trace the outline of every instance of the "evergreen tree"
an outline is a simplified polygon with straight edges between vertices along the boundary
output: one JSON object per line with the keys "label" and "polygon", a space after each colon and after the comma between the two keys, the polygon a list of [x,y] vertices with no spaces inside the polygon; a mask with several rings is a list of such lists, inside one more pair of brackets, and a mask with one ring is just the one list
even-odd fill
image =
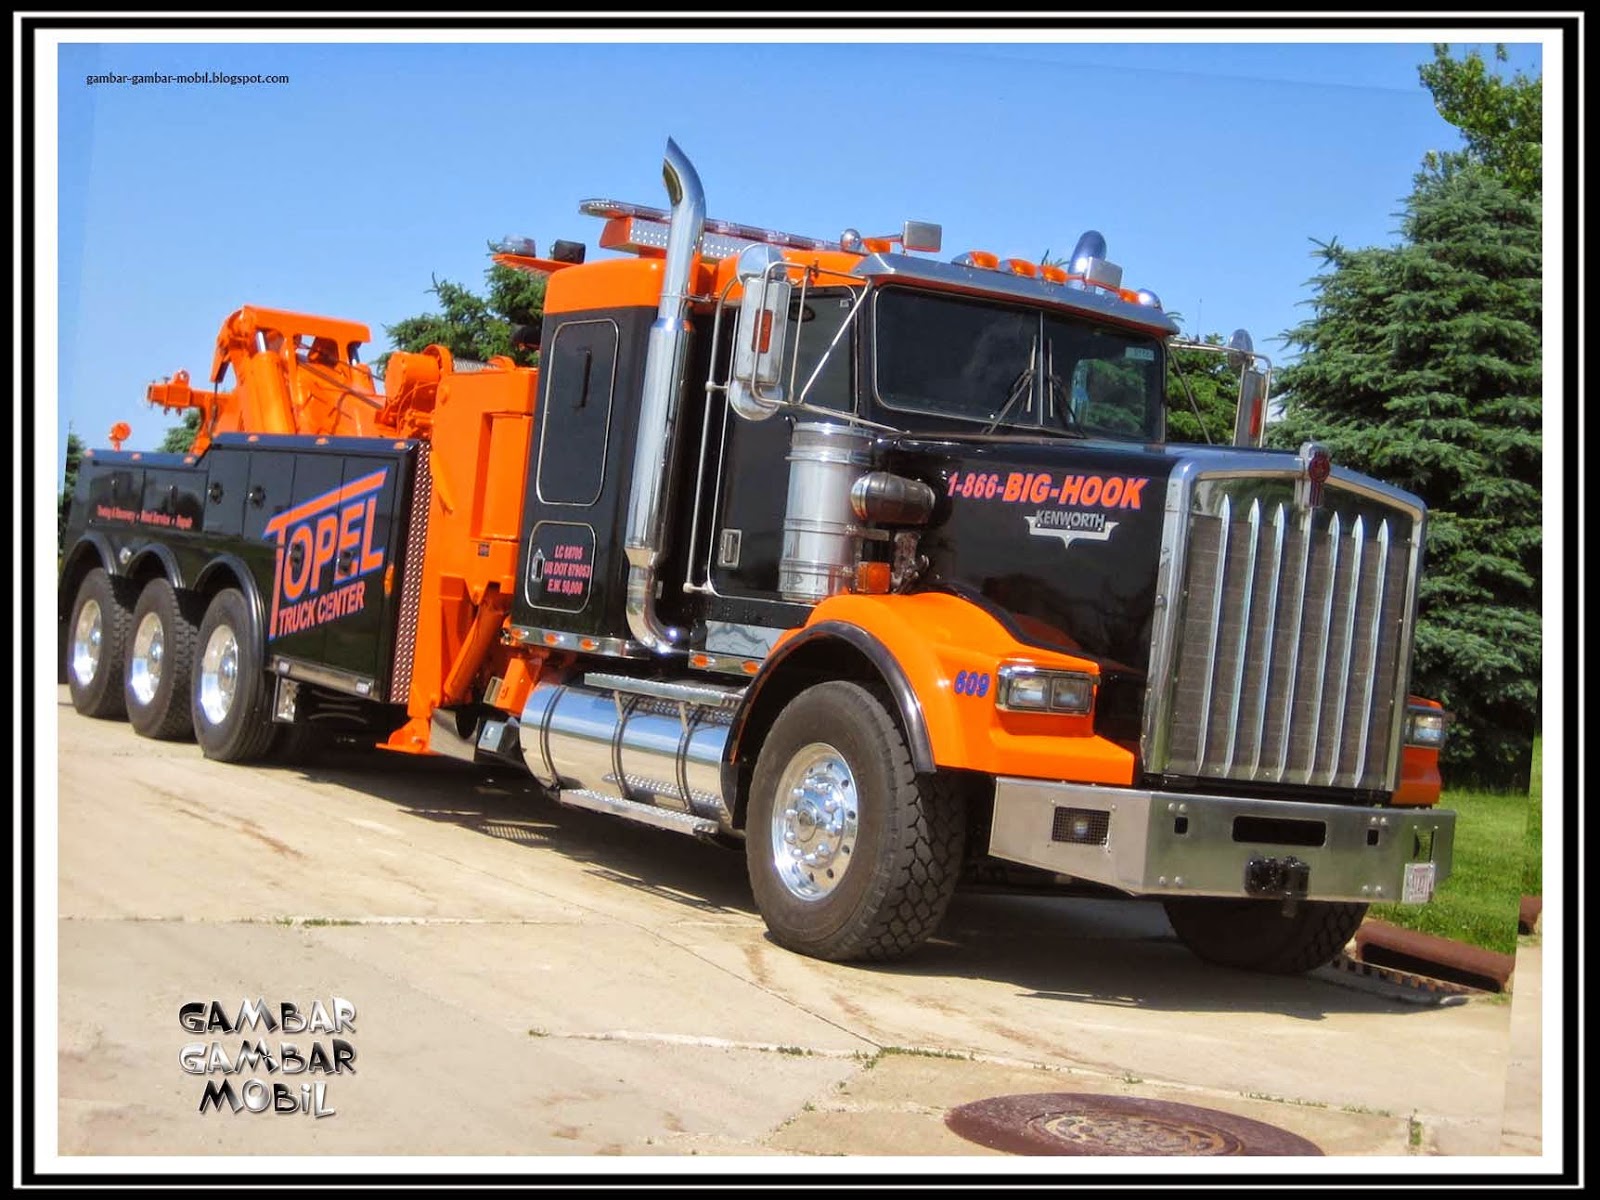
{"label": "evergreen tree", "polygon": [[193,445],[200,429],[201,413],[199,409],[186,409],[178,425],[169,427],[158,450],[167,453],[187,453]]}
{"label": "evergreen tree", "polygon": [[[1167,441],[1227,445],[1232,443],[1240,389],[1240,371],[1229,366],[1225,354],[1169,347],[1166,387]],[[1221,345],[1221,337],[1212,333],[1205,340],[1214,345]]]}
{"label": "evergreen tree", "polygon": [[1285,335],[1304,355],[1281,375],[1288,398],[1286,419],[1272,431],[1275,443],[1288,447],[1312,438],[1328,444],[1336,460],[1419,494],[1429,506],[1426,567],[1413,668],[1413,686],[1458,714],[1444,757],[1451,774],[1497,784],[1526,784],[1538,710],[1540,643],[1541,450],[1540,433],[1541,274],[1539,216],[1536,206],[1476,160],[1421,174],[1404,210],[1399,247],[1349,249],[1333,241],[1318,247],[1323,266],[1312,318]]}
{"label": "evergreen tree", "polygon": [[[444,345],[455,358],[482,362],[498,355],[509,356],[521,366],[536,365],[538,355],[531,345],[517,344],[518,327],[537,329],[542,319],[545,277],[495,264],[486,271],[487,295],[482,296],[462,285],[435,277],[429,290],[439,300],[439,310],[409,317],[384,328],[395,349],[417,352],[432,344]],[[377,360],[380,372],[388,357],[386,353]]]}
{"label": "evergreen tree", "polygon": [[71,501],[75,491],[78,471],[86,445],[69,425],[67,436],[62,489],[58,495],[58,553],[64,548],[64,534]]}

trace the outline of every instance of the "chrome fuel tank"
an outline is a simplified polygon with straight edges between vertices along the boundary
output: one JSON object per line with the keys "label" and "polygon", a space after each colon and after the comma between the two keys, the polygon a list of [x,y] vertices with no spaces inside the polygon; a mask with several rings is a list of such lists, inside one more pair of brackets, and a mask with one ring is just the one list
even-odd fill
{"label": "chrome fuel tank", "polygon": [[543,784],[564,793],[579,793],[658,807],[732,826],[722,787],[721,766],[735,704],[742,690],[710,684],[666,682],[590,673],[581,684],[544,684],[535,689],[523,711],[519,733],[524,758],[532,774]]}

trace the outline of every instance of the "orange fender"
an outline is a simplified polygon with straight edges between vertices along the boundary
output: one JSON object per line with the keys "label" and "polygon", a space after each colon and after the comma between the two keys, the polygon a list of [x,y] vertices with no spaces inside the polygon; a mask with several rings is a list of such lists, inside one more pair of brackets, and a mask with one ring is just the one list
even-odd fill
{"label": "orange fender", "polygon": [[752,696],[802,646],[830,636],[849,642],[872,659],[888,680],[910,735],[915,766],[923,771],[937,767],[1125,786],[1132,782],[1136,757],[1131,751],[1094,734],[1092,716],[1006,713],[995,707],[998,667],[1007,662],[1100,676],[1097,661],[1021,644],[989,612],[957,596],[932,592],[913,595],[840,595],[818,603],[805,625],[781,637],[751,688]]}

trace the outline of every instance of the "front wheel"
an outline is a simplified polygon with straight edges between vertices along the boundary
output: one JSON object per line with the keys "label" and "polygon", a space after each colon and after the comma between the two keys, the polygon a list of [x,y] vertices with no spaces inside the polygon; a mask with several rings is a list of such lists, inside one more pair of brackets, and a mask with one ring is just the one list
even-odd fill
{"label": "front wheel", "polygon": [[775,942],[802,954],[834,961],[899,958],[916,948],[936,929],[954,892],[962,857],[965,829],[964,800],[951,778],[916,775],[903,732],[883,704],[866,687],[839,680],[817,685],[800,694],[778,715],[757,757],[746,823],[747,866],[757,905]]}
{"label": "front wheel", "polygon": [[200,625],[190,687],[192,720],[196,738],[206,757],[227,762],[246,762],[260,757],[272,743],[276,731],[270,717],[271,692],[258,647],[260,643],[248,603],[241,591],[228,588],[214,596]]}
{"label": "front wheel", "polygon": [[1363,903],[1300,901],[1291,916],[1284,916],[1281,900],[1187,897],[1164,900],[1167,917],[1179,939],[1201,959],[1222,966],[1279,974],[1295,974],[1309,971],[1333,961],[1359,927],[1369,907]]}

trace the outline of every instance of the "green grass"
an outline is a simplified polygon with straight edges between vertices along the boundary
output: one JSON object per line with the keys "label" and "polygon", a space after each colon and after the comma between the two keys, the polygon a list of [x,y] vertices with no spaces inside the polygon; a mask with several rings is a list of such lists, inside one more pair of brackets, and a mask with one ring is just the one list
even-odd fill
{"label": "green grass", "polygon": [[884,1046],[879,1051],[879,1057],[896,1055],[903,1056],[967,1060],[971,1060],[973,1056],[969,1053],[931,1048],[890,1046]]}
{"label": "green grass", "polygon": [[1542,895],[1542,741],[1536,737],[1533,750],[1523,876],[1522,891],[1524,895]]}
{"label": "green grass", "polygon": [[1286,1097],[1270,1093],[1257,1092],[1246,1090],[1239,1093],[1245,1098],[1261,1101],[1315,1108],[1326,1108],[1329,1106],[1324,1102]]}
{"label": "green grass", "polygon": [[1439,805],[1457,812],[1453,871],[1427,906],[1373,905],[1370,916],[1404,927],[1460,940],[1502,953],[1515,953],[1517,916],[1521,895],[1541,893],[1541,802],[1540,743],[1535,740],[1532,783],[1529,794],[1446,788]]}
{"label": "green grass", "polygon": [[1372,1115],[1391,1119],[1394,1115],[1390,1110],[1370,1107],[1360,1104],[1347,1104],[1341,1106],[1340,1111],[1348,1113],[1363,1115]]}

